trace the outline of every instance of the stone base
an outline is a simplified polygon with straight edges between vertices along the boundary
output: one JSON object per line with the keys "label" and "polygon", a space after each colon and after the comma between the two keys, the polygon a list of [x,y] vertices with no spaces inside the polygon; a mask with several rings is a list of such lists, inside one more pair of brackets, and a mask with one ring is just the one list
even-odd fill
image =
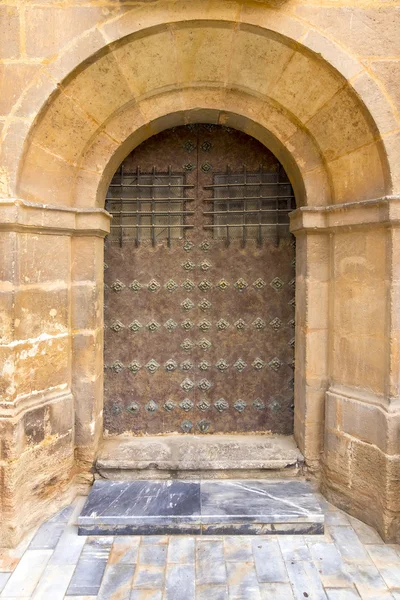
{"label": "stone base", "polygon": [[136,481],[130,482],[96,481],[78,520],[79,535],[136,535],[191,534],[201,535],[320,534],[324,532],[324,516],[310,483],[298,480],[292,481],[229,480],[221,481]]}
{"label": "stone base", "polygon": [[302,473],[304,460],[292,436],[243,435],[227,436],[222,435],[198,436],[169,435],[149,437],[121,437],[104,440],[96,465],[97,474],[102,478],[117,480],[152,479],[222,479],[239,478],[292,477]]}

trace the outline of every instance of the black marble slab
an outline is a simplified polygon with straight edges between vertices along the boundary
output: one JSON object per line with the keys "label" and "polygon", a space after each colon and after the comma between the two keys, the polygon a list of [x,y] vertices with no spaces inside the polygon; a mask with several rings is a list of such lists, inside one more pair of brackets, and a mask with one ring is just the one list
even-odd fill
{"label": "black marble slab", "polygon": [[297,480],[274,481],[268,480],[226,480],[210,481],[163,480],[159,481],[95,481],[78,521],[79,533],[83,535],[126,535],[195,534],[199,535],[232,534],[252,535],[267,534],[304,534],[323,533],[324,517],[316,495],[309,483]]}

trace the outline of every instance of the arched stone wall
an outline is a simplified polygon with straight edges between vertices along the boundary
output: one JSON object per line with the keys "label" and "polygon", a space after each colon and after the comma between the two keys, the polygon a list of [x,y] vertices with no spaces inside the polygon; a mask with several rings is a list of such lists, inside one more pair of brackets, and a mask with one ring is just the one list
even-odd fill
{"label": "arched stone wall", "polygon": [[[109,21],[72,44],[55,62],[51,62],[21,97],[10,120],[31,106],[40,107],[32,125],[17,141],[5,131],[5,143],[16,143],[17,168],[9,167],[8,199],[1,203],[2,243],[10,259],[4,274],[5,357],[3,417],[3,536],[11,545],[33,521],[51,511],[70,489],[69,482],[88,482],[102,433],[102,295],[103,237],[108,229],[108,218],[102,208],[107,185],[117,165],[139,142],[169,126],[191,122],[219,122],[242,130],[266,144],[282,162],[294,186],[299,207],[292,217],[292,229],[297,237],[295,436],[310,469],[319,472],[322,459],[322,486],[335,501],[380,528],[383,534],[394,540],[399,534],[400,505],[393,481],[397,468],[398,385],[397,262],[398,198],[388,195],[398,190],[399,180],[390,136],[399,124],[385,99],[377,93],[362,65],[315,31],[306,30],[301,21],[252,3],[214,2],[206,5],[196,2],[186,4],[162,2],[151,12],[140,7]],[[370,497],[379,494],[379,506]]]}

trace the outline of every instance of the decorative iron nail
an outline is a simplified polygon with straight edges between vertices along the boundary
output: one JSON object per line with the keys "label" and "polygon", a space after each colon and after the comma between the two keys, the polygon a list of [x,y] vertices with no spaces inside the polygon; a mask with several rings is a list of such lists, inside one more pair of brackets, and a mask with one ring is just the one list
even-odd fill
{"label": "decorative iron nail", "polygon": [[159,407],[158,408],[158,404],[153,400],[150,400],[145,406],[145,408],[147,411],[152,413],[157,411]]}
{"label": "decorative iron nail", "polygon": [[210,404],[206,399],[202,399],[197,403],[197,407],[200,411],[204,412],[209,409],[211,405]]}
{"label": "decorative iron nail", "polygon": [[173,401],[169,400],[167,400],[164,404],[164,409],[169,412],[173,411],[176,406],[176,405]]}
{"label": "decorative iron nail", "polygon": [[117,404],[117,403],[112,405],[111,410],[112,415],[116,416],[122,413],[122,408],[121,404]]}
{"label": "decorative iron nail", "polygon": [[167,372],[172,372],[176,370],[178,366],[178,364],[172,359],[170,359],[165,362],[164,367]]}
{"label": "decorative iron nail", "polygon": [[220,398],[214,403],[214,407],[219,411],[217,412],[222,412],[228,409],[229,408],[229,404],[224,398]]}
{"label": "decorative iron nail", "polygon": [[189,153],[190,153],[196,148],[196,144],[192,141],[191,140],[187,140],[183,145],[184,150]]}
{"label": "decorative iron nail", "polygon": [[268,408],[273,412],[278,412],[281,408],[281,404],[276,398],[269,403]]}
{"label": "decorative iron nail", "polygon": [[212,288],[212,285],[210,281],[206,280],[202,280],[198,285],[198,288],[203,292],[204,292]]}
{"label": "decorative iron nail", "polygon": [[160,366],[158,362],[154,359],[152,359],[146,364],[146,368],[150,374],[153,374],[157,371]]}
{"label": "decorative iron nail", "polygon": [[166,290],[171,293],[177,289],[178,288],[178,284],[173,280],[172,279],[168,280],[164,287],[165,287]]}
{"label": "decorative iron nail", "polygon": [[205,360],[203,360],[199,362],[198,367],[201,371],[205,371],[209,369],[210,368],[210,364]]}
{"label": "decorative iron nail", "polygon": [[191,421],[187,420],[186,420],[181,423],[181,426],[180,426],[184,433],[188,433],[192,430],[193,426],[193,424]]}
{"label": "decorative iron nail", "polygon": [[282,325],[282,321],[277,317],[276,317],[270,321],[269,324],[269,325],[274,331],[278,331]]}
{"label": "decorative iron nail", "polygon": [[211,322],[206,319],[202,319],[198,324],[198,326],[202,331],[206,331],[210,329],[211,327]]}
{"label": "decorative iron nail", "polygon": [[207,161],[201,165],[201,170],[206,173],[208,173],[212,168],[212,164]]}
{"label": "decorative iron nail", "polygon": [[192,261],[188,260],[185,261],[185,262],[181,264],[182,268],[188,271],[194,270],[196,265]]}
{"label": "decorative iron nail", "polygon": [[113,372],[118,374],[119,373],[124,369],[124,365],[121,361],[117,360],[111,365],[110,364],[110,368]]}
{"label": "decorative iron nail", "polygon": [[170,332],[171,332],[176,329],[177,325],[177,324],[173,319],[169,319],[164,325],[165,328]]}
{"label": "decorative iron nail", "polygon": [[181,303],[181,307],[186,311],[192,310],[191,309],[195,306],[193,302],[188,298],[187,298]]}
{"label": "decorative iron nail", "polygon": [[294,370],[295,368],[295,359],[294,359],[287,364]]}
{"label": "decorative iron nail", "polygon": [[263,330],[266,326],[266,324],[264,320],[259,317],[255,319],[255,320],[252,324],[256,330]]}
{"label": "decorative iron nail", "polygon": [[266,365],[266,363],[260,358],[258,357],[252,362],[252,367],[253,365],[254,369],[259,370],[263,369]]}
{"label": "decorative iron nail", "polygon": [[133,402],[129,405],[128,405],[126,409],[129,413],[134,414],[138,412],[140,408],[138,403],[137,402]]}
{"label": "decorative iron nail", "polygon": [[141,365],[139,361],[135,360],[133,360],[127,367],[130,372],[134,374],[135,374],[141,369]]}
{"label": "decorative iron nail", "polygon": [[244,279],[240,278],[234,285],[234,286],[237,290],[241,292],[247,289],[248,285],[247,283]]}
{"label": "decorative iron nail", "polygon": [[235,363],[234,365],[235,369],[239,372],[242,372],[247,366],[247,365],[243,359],[239,358]]}
{"label": "decorative iron nail", "polygon": [[237,330],[242,331],[246,328],[246,324],[245,321],[241,318],[235,322],[234,325],[235,326]]}
{"label": "decorative iron nail", "polygon": [[208,140],[205,140],[201,145],[200,147],[202,151],[207,152],[209,152],[210,151],[212,147],[212,143]]}
{"label": "decorative iron nail", "polygon": [[186,392],[187,392],[193,389],[194,388],[194,384],[190,379],[186,378],[180,385],[181,388]]}
{"label": "decorative iron nail", "polygon": [[200,243],[199,247],[202,251],[207,252],[211,249],[211,242],[208,240],[204,240]]}
{"label": "decorative iron nail", "polygon": [[125,327],[121,321],[117,320],[115,322],[114,321],[110,327],[113,331],[117,333],[123,330]]}
{"label": "decorative iron nail", "polygon": [[187,371],[192,370],[194,365],[193,364],[191,361],[187,360],[186,360],[182,362],[180,366],[182,371]]}
{"label": "decorative iron nail", "polygon": [[295,338],[292,338],[288,343],[288,345],[292,348],[294,348],[295,344]]}
{"label": "decorative iron nail", "polygon": [[181,325],[184,330],[188,330],[192,328],[194,324],[188,319],[187,319],[181,323]]}
{"label": "decorative iron nail", "polygon": [[206,299],[202,299],[198,305],[199,307],[202,311],[206,311],[210,309],[212,306],[211,302],[210,302]]}
{"label": "decorative iron nail", "polygon": [[109,267],[107,263],[104,263],[103,268],[104,266],[104,270],[107,270]]}
{"label": "decorative iron nail", "polygon": [[233,406],[237,412],[242,413],[245,409],[247,405],[248,404],[244,401],[240,399],[238,399],[233,405]]}
{"label": "decorative iron nail", "polygon": [[190,340],[186,338],[180,345],[181,348],[185,351],[189,351],[194,347],[194,343]]}
{"label": "decorative iron nail", "polygon": [[279,370],[282,365],[282,362],[276,357],[274,357],[268,364],[269,367],[276,372]]}
{"label": "decorative iron nail", "polygon": [[284,285],[284,283],[279,277],[275,277],[270,283],[270,285],[275,291],[280,292]]}
{"label": "decorative iron nail", "polygon": [[198,388],[204,392],[208,390],[212,387],[212,383],[206,379],[201,379],[198,384]]}
{"label": "decorative iron nail", "polygon": [[142,288],[142,286],[139,281],[135,280],[134,280],[128,286],[131,291],[136,292],[140,291]]}
{"label": "decorative iron nail", "polygon": [[153,332],[159,329],[160,325],[157,321],[153,320],[149,322],[146,327],[151,332]]}
{"label": "decorative iron nail", "polygon": [[211,424],[206,420],[203,419],[199,421],[197,425],[198,430],[202,433],[206,433],[209,429]]}
{"label": "decorative iron nail", "polygon": [[200,341],[199,339],[198,345],[201,349],[205,350],[209,349],[212,345],[212,343],[208,340],[204,338],[203,337]]}
{"label": "decorative iron nail", "polygon": [[259,278],[254,281],[253,286],[255,289],[260,290],[266,286],[266,282],[263,279]]}
{"label": "decorative iron nail", "polygon": [[293,307],[297,306],[296,305],[296,303],[295,298],[292,298],[289,302],[288,304]]}
{"label": "decorative iron nail", "polygon": [[111,288],[114,292],[118,293],[122,291],[126,286],[119,280],[116,280],[111,286]]}
{"label": "decorative iron nail", "polygon": [[135,320],[129,325],[129,329],[133,332],[135,333],[137,332],[142,328],[142,324],[137,320]]}
{"label": "decorative iron nail", "polygon": [[209,132],[211,132],[215,130],[217,126],[214,124],[210,124],[206,123],[208,124],[203,124],[203,128]]}
{"label": "decorative iron nail", "polygon": [[223,359],[221,358],[215,365],[217,369],[221,372],[223,372],[229,368],[229,364]]}
{"label": "decorative iron nail", "polygon": [[295,328],[295,319],[292,319],[288,321],[288,325],[292,328]]}
{"label": "decorative iron nail", "polygon": [[188,292],[192,291],[195,287],[195,283],[192,281],[188,279],[186,279],[181,285],[181,287],[185,289]]}
{"label": "decorative iron nail", "polygon": [[230,285],[229,282],[224,279],[222,279],[218,282],[217,286],[219,289],[223,291],[226,290],[229,286]]}
{"label": "decorative iron nail", "polygon": [[222,331],[225,330],[229,327],[229,323],[224,319],[220,319],[216,324],[218,330]]}
{"label": "decorative iron nail", "polygon": [[194,164],[189,162],[183,165],[183,169],[187,172],[191,172],[195,167],[195,165]]}
{"label": "decorative iron nail", "polygon": [[180,402],[179,406],[186,412],[188,412],[193,408],[194,404],[190,399],[187,398]]}
{"label": "decorative iron nail", "polygon": [[290,288],[295,288],[296,282],[295,278],[293,278],[290,282],[289,280],[288,286],[292,287]]}
{"label": "decorative iron nail", "polygon": [[157,292],[160,287],[160,284],[154,279],[152,279],[149,283],[147,287],[149,291],[153,293]]}
{"label": "decorative iron nail", "polygon": [[183,246],[183,249],[187,252],[189,252],[194,246],[194,242],[193,244],[190,240],[186,240]]}
{"label": "decorative iron nail", "polygon": [[257,399],[253,401],[253,407],[257,410],[263,410],[265,407],[265,405],[263,401],[259,398],[257,398]]}
{"label": "decorative iron nail", "polygon": [[296,258],[294,258],[291,262],[291,266],[294,268],[296,268]]}

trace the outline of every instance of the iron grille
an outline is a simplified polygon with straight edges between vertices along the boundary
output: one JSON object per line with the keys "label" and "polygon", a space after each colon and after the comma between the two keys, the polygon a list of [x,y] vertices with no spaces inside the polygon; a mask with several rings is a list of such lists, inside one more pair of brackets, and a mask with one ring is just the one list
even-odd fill
{"label": "iron grille", "polygon": [[232,239],[241,239],[243,247],[248,239],[255,239],[260,246],[264,239],[274,239],[278,244],[280,238],[289,236],[289,213],[295,209],[295,199],[291,185],[283,168],[273,172],[265,171],[261,164],[258,172],[248,173],[245,166],[241,173],[231,173],[228,166],[225,174],[215,174],[213,178],[213,184],[204,189],[212,189],[213,197],[205,201],[212,202],[212,210],[204,211],[204,215],[212,218],[212,222],[204,227],[208,229],[212,229],[214,238],[225,238],[228,246]]}
{"label": "iron grille", "polygon": [[141,173],[140,168],[133,172],[125,172],[122,164],[120,168],[115,174],[107,192],[106,203],[106,209],[113,217],[109,240],[119,240],[121,247],[124,240],[134,241],[138,245],[143,241],[151,241],[153,246],[160,240],[167,240],[169,247],[172,239],[183,238],[185,230],[194,227],[186,222],[186,217],[195,213],[186,209],[186,203],[194,199],[187,197],[186,191],[194,186],[187,184],[184,173],[176,173],[169,167],[167,172],[157,172],[154,166],[151,173]]}

